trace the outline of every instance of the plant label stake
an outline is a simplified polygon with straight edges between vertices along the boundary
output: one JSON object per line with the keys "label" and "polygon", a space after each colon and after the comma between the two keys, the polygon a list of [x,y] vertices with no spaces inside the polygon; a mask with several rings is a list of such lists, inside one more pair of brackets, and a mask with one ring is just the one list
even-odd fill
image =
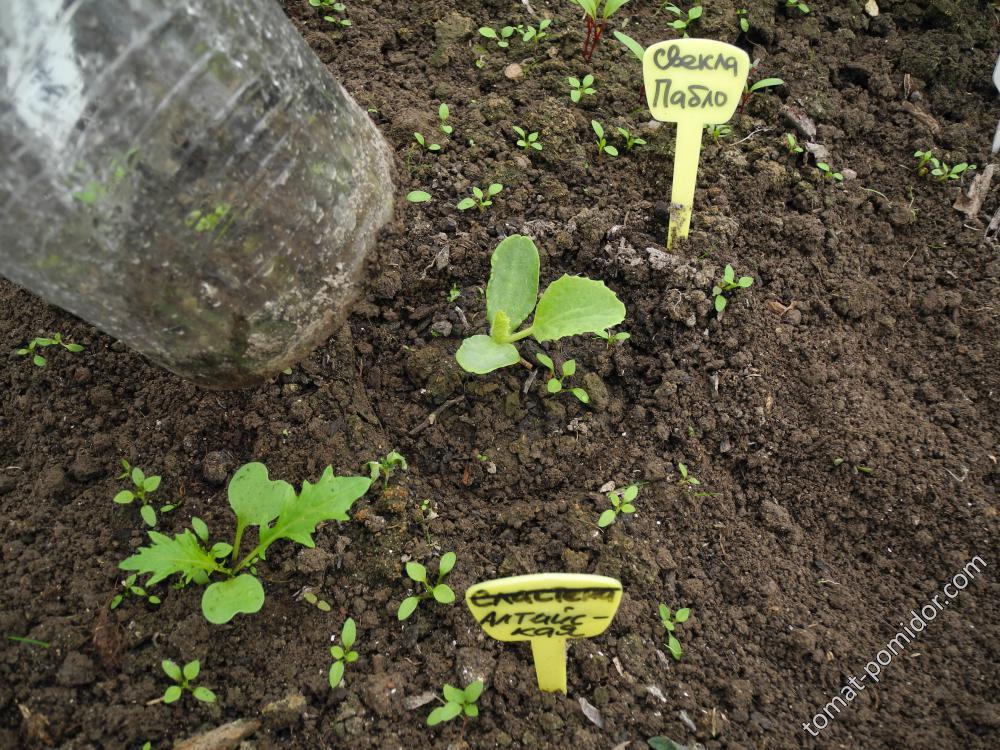
{"label": "plant label stake", "polygon": [[656,120],[677,123],[677,132],[671,196],[671,208],[667,244],[669,249],[675,237],[687,237],[691,218],[703,129],[707,125],[725,123],[732,117],[743,93],[750,68],[749,56],[741,48],[715,40],[686,38],[661,42],[646,48],[643,58],[643,73],[645,90],[650,113]]}
{"label": "plant label stake", "polygon": [[493,580],[474,585],[466,591],[466,602],[472,614],[490,637],[502,641],[530,641],[539,689],[548,692],[567,692],[566,671],[567,641],[572,638],[595,637],[607,629],[619,606],[622,590],[621,582],[605,576],[563,573],[541,573]]}

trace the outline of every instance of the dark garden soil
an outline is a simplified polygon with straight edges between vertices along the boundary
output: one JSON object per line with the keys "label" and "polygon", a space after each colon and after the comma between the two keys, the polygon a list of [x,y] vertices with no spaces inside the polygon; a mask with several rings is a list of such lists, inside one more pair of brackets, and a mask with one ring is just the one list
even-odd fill
{"label": "dark garden soil", "polygon": [[[750,3],[750,34],[738,34],[737,1],[710,2],[694,33],[738,43],[787,86],[755,96],[718,144],[706,137],[691,240],[665,252],[674,127],[649,127],[636,60],[608,34],[588,67],[581,59],[582,25],[569,2],[531,1],[534,12],[555,19],[542,43],[479,48],[478,26],[533,21],[527,2],[348,1],[351,27],[336,30],[303,0],[285,9],[318,55],[371,113],[398,154],[398,217],[372,256],[366,289],[346,326],[290,374],[259,388],[233,392],[204,391],[160,370],[96,330],[7,282],[0,282],[0,347],[7,352],[55,329],[87,350],[53,352],[44,370],[10,354],[0,376],[0,633],[46,641],[50,648],[0,639],[0,748],[157,748],[236,719],[261,719],[264,706],[298,692],[305,703],[269,709],[247,748],[642,748],[654,734],[709,748],[1000,748],[997,417],[1000,255],[983,230],[998,202],[995,188],[977,218],[951,208],[960,188],[916,177],[912,152],[930,146],[948,161],[987,165],[999,99],[989,80],[1000,37],[992,2],[878,0],[882,15],[869,18],[860,1],[814,0],[810,16],[769,3]],[[159,527],[175,533],[197,514],[222,538],[233,528],[224,486],[237,466],[256,459],[293,484],[316,478],[327,464],[346,474],[394,448],[410,459],[410,471],[357,503],[351,523],[325,525],[313,550],[280,543],[259,568],[268,593],[262,612],[210,627],[199,612],[199,590],[158,586],[159,608],[134,600],[108,611],[121,577],[116,565],[146,539],[136,509],[112,504],[122,457],[164,477],[158,495],[184,501]],[[631,340],[613,347],[578,336],[547,348],[558,359],[575,358],[592,404],[545,394],[542,379],[517,366],[483,377],[465,377],[452,357],[463,335],[484,330],[483,290],[498,239],[516,231],[534,236],[542,254],[542,285],[567,272],[602,279],[624,300]],[[562,570],[616,575],[626,594],[608,633],[570,646],[568,697],[537,692],[528,647],[487,641],[463,605],[423,605],[407,623],[397,623],[405,558],[430,562],[455,549],[454,589],[497,576]],[[815,739],[803,727],[885,644],[977,554],[989,564]],[[413,698],[480,677],[486,680],[479,719],[429,729]],[[200,683],[216,690],[218,704],[146,704],[164,691],[160,659],[202,660]],[[842,186],[781,146],[792,108],[811,119]],[[336,691],[327,686],[330,641],[348,615],[358,620],[360,658]],[[619,27],[646,44],[675,36],[654,3],[634,0],[615,16]],[[635,515],[599,531],[605,483],[644,482]],[[649,144],[598,160],[590,119],[640,132]],[[708,291],[726,263],[755,279],[718,318]],[[678,632],[685,653],[679,663],[667,655],[658,602],[693,612]],[[506,186],[486,212],[455,210],[471,187]],[[597,94],[573,106],[565,79],[591,71]],[[526,155],[514,146],[513,125],[539,132],[544,150]],[[455,133],[436,130],[437,105],[448,102]],[[334,605],[326,614],[301,599],[307,586]],[[696,492],[678,485],[678,462],[702,481]],[[440,154],[425,153],[413,141],[414,130],[443,145]],[[414,188],[431,192],[433,202],[412,206],[401,197]],[[603,729],[584,716],[580,698],[598,708]],[[418,507],[426,497],[437,517],[422,526]]]}

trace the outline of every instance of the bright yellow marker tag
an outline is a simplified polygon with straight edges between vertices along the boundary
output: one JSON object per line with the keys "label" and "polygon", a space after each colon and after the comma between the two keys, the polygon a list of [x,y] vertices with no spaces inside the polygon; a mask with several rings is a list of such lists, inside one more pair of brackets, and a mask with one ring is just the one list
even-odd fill
{"label": "bright yellow marker tag", "polygon": [[643,59],[643,78],[650,113],[659,121],[674,122],[678,124],[671,197],[671,216],[667,245],[671,247],[674,237],[687,237],[691,218],[703,129],[705,125],[724,123],[732,117],[743,93],[750,67],[749,55],[738,47],[716,40],[687,38],[658,43],[646,48]]}
{"label": "bright yellow marker tag", "polygon": [[542,573],[493,580],[474,585],[466,591],[466,602],[472,614],[488,635],[500,641],[530,641],[539,688],[548,692],[567,692],[566,673],[567,639],[598,636],[607,629],[619,606],[622,590],[621,582],[605,576],[563,573]]}

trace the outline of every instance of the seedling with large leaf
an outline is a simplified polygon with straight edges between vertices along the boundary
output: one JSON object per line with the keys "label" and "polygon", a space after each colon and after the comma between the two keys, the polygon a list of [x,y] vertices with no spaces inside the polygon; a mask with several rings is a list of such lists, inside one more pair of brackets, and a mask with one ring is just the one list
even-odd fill
{"label": "seedling with large leaf", "polygon": [[[621,323],[625,317],[625,308],[616,295],[601,282],[582,277],[565,275],[550,284],[538,299],[539,257],[537,248],[531,239],[522,235],[511,235],[498,245],[491,259],[491,275],[486,289],[487,321],[490,327],[490,335],[475,335],[465,339],[456,354],[457,362],[468,372],[483,374],[520,362],[522,357],[514,343],[530,336],[540,343],[606,329]],[[521,330],[516,330],[534,312],[531,325]]]}
{"label": "seedling with large leaf", "polygon": [[421,601],[432,598],[440,604],[452,604],[455,600],[455,593],[444,581],[454,567],[457,557],[454,552],[448,552],[441,556],[436,582],[432,584],[428,579],[426,567],[420,563],[412,561],[406,563],[405,570],[407,577],[413,581],[422,585],[424,589],[422,593],[407,597],[402,601],[398,609],[397,618],[401,621],[411,616]]}
{"label": "seedling with large leaf", "polygon": [[[233,543],[218,542],[209,544],[209,528],[199,517],[192,518],[192,529],[186,529],[172,538],[154,531],[148,533],[151,543],[120,563],[120,569],[150,575],[145,584],[149,586],[177,574],[184,584],[194,583],[205,586],[201,604],[205,618],[215,624],[227,623],[238,613],[256,613],[264,605],[265,593],[254,567],[273,543],[285,538],[311,548],[316,545],[312,537],[319,524],[330,520],[347,521],[349,508],[370,488],[371,480],[366,477],[334,477],[332,467],[327,467],[317,483],[304,482],[298,495],[291,485],[281,480],[270,481],[266,466],[255,462],[242,466],[230,481],[228,492],[229,503],[236,516],[236,529]],[[247,529],[253,526],[258,530],[257,544],[241,557],[242,540]],[[223,580],[209,582],[212,575],[222,576]]]}

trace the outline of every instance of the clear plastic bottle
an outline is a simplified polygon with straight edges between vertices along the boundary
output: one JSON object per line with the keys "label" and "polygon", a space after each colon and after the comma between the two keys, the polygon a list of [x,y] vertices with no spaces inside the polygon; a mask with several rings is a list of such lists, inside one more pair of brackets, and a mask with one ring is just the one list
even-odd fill
{"label": "clear plastic bottle", "polygon": [[175,373],[210,387],[235,387],[259,382],[295,362],[330,334],[346,313],[365,255],[393,210],[391,155],[369,118],[320,63],[273,0],[242,0],[232,3],[191,0],[5,0],[0,3],[0,273],[120,339]]}

